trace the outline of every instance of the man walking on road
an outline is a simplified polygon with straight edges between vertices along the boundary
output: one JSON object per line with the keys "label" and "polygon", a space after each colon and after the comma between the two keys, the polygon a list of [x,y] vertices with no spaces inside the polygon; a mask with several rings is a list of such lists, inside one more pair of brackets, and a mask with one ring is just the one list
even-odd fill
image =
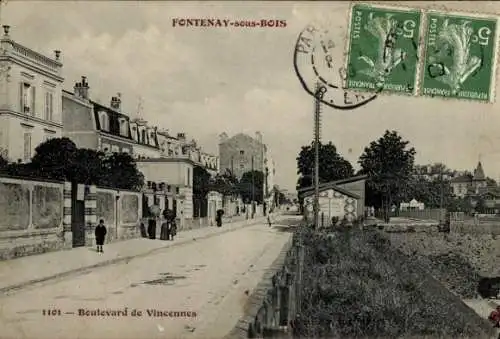
{"label": "man walking on road", "polygon": [[97,252],[103,253],[103,245],[104,243],[107,230],[104,224],[104,220],[100,219],[99,223],[95,230],[95,236],[97,248]]}
{"label": "man walking on road", "polygon": [[267,215],[267,220],[269,227],[272,227],[272,222],[273,220],[272,215],[273,211],[274,210],[270,209]]}

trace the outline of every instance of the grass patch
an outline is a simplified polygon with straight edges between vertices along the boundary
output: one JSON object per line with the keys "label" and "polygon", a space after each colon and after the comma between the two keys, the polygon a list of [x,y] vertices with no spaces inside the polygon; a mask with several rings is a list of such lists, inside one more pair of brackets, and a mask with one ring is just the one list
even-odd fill
{"label": "grass patch", "polygon": [[419,267],[419,263],[413,262],[402,253],[391,247],[390,242],[375,231],[362,231],[355,229],[339,232],[315,231],[305,228],[299,232],[305,247],[301,319],[298,336],[303,337],[354,338],[368,337],[373,338],[404,338],[421,337],[444,338],[480,338],[489,337],[489,325],[477,316],[454,296],[442,287]]}

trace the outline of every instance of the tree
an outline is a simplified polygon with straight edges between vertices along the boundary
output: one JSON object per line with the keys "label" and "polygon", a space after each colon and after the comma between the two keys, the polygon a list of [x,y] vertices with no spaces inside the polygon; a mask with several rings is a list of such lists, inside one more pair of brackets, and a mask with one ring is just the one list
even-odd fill
{"label": "tree", "polygon": [[207,195],[210,190],[211,176],[209,172],[203,167],[195,165],[193,169],[193,198],[192,196],[193,204],[193,217],[206,217],[208,209],[208,204]]}
{"label": "tree", "polygon": [[453,196],[453,191],[448,179],[453,173],[453,171],[449,169],[443,164],[436,163],[431,165],[415,165],[411,175],[400,199],[406,202],[414,199],[425,204],[426,207],[435,208],[441,207],[446,208],[452,204]]}
{"label": "tree", "polygon": [[[350,162],[345,159],[337,153],[337,149],[332,142],[325,144],[319,143],[319,182],[324,183],[341,179],[353,176],[354,170]],[[315,152],[314,141],[310,145],[306,146],[302,146],[301,150],[297,158],[297,165],[298,169],[297,173],[300,176],[298,180],[297,189],[313,186],[313,179],[315,164]]]}
{"label": "tree", "polygon": [[144,184],[144,176],[138,169],[135,161],[132,156],[126,153],[113,153],[112,155],[104,158],[103,161],[103,170],[101,178],[102,185],[119,189],[140,190]]}
{"label": "tree", "polygon": [[74,172],[79,162],[78,158],[76,157],[77,147],[69,138],[64,137],[62,138],[53,138],[46,141],[37,146],[35,150],[35,154],[32,159],[31,164],[33,169],[39,177],[58,180],[74,180]]}
{"label": "tree", "polygon": [[74,155],[75,157],[75,161],[73,161],[68,179],[75,182],[89,185],[93,184],[97,185],[101,185],[102,181],[103,181],[102,176],[105,170],[104,160],[105,156],[104,153],[89,149],[77,149]]}
{"label": "tree", "polygon": [[493,179],[489,177],[486,178],[487,183],[487,187],[489,187],[493,188],[497,187],[497,182]]}
{"label": "tree", "polygon": [[193,197],[204,199],[210,190],[210,184],[211,176],[209,172],[203,167],[199,166],[194,166],[193,171]]}
{"label": "tree", "polygon": [[486,209],[487,209],[486,203],[484,198],[480,196],[478,198],[474,207],[476,212],[479,213],[486,213]]}
{"label": "tree", "polygon": [[238,185],[239,183],[237,177],[232,174],[230,170],[227,170],[223,173],[219,173],[214,177],[210,181],[210,190],[216,191],[226,196],[238,195]]}
{"label": "tree", "polygon": [[246,172],[242,175],[239,186],[239,191],[243,201],[255,201],[260,204],[264,203],[263,202],[263,196],[264,174],[262,171],[255,170]]}
{"label": "tree", "polygon": [[405,192],[408,188],[408,184],[411,177],[414,164],[414,159],[416,151],[413,147],[409,147],[409,141],[405,141],[396,131],[389,131],[387,130],[382,137],[375,141],[371,142],[369,146],[365,148],[363,153],[360,157],[358,162],[361,167],[361,173],[368,175],[367,186],[368,186],[367,193],[371,195],[371,199],[376,207],[382,206],[384,213],[384,220],[389,223],[389,212],[391,207],[394,203],[399,204]]}

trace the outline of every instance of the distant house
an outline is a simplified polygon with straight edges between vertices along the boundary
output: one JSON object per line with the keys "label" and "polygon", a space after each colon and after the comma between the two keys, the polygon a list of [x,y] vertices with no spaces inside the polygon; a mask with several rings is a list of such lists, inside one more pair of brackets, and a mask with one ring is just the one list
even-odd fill
{"label": "distant house", "polygon": [[[329,223],[333,217],[337,217],[341,219],[345,218],[351,222],[364,215],[365,205],[365,188],[367,176],[357,176],[353,177],[322,184],[319,187],[319,196],[320,213],[319,217]],[[312,220],[314,196],[314,187],[309,187],[298,190],[299,199],[303,199],[303,208],[304,214],[308,220]]]}
{"label": "distant house", "polygon": [[479,162],[475,170],[473,175],[463,174],[453,178],[450,182],[453,192],[456,197],[462,198],[469,195],[476,195],[484,193],[487,191],[487,179],[484,172],[481,162]]}
{"label": "distant house", "polygon": [[412,199],[409,203],[403,202],[400,205],[400,210],[404,211],[407,210],[424,210],[425,208],[425,204],[421,202],[418,202],[416,199]]}

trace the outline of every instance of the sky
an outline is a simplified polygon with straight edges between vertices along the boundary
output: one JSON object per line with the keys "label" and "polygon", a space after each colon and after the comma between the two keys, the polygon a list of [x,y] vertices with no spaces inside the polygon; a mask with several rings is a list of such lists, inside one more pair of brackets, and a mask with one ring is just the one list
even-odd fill
{"label": "sky", "polygon": [[[91,98],[106,105],[117,92],[122,93],[123,111],[132,117],[136,117],[139,98],[143,101],[140,115],[150,123],[175,133],[182,132],[197,140],[204,150],[216,154],[219,134],[225,132],[230,136],[242,132],[253,136],[256,131],[261,131],[276,164],[276,183],[287,189],[294,189],[297,180],[296,159],[302,145],[310,144],[313,137],[313,99],[302,87],[294,71],[293,60],[294,48],[300,32],[310,23],[320,21],[330,26],[337,49],[332,54],[339,63],[343,62],[348,23],[349,2],[187,2],[79,1],[39,2],[10,0],[2,8],[1,23],[11,25],[11,38],[32,49],[50,56],[56,48],[62,51],[64,88],[71,91],[75,82],[86,76],[90,86]],[[375,101],[355,110],[341,111],[328,107],[322,109],[322,141],[333,141],[340,153],[354,165],[366,146],[383,135],[385,130],[397,130],[417,151],[416,162],[422,164],[441,162],[456,170],[472,170],[480,158],[487,175],[496,179],[500,177],[500,106],[499,102],[488,104],[433,98],[417,98],[382,94]],[[173,18],[205,18],[239,20],[286,19],[286,28],[257,28],[173,27]],[[398,3],[406,6],[473,11],[477,8],[486,13],[500,13],[500,2],[479,2],[442,2],[438,5],[428,2]],[[500,95],[497,81],[496,93]]]}

